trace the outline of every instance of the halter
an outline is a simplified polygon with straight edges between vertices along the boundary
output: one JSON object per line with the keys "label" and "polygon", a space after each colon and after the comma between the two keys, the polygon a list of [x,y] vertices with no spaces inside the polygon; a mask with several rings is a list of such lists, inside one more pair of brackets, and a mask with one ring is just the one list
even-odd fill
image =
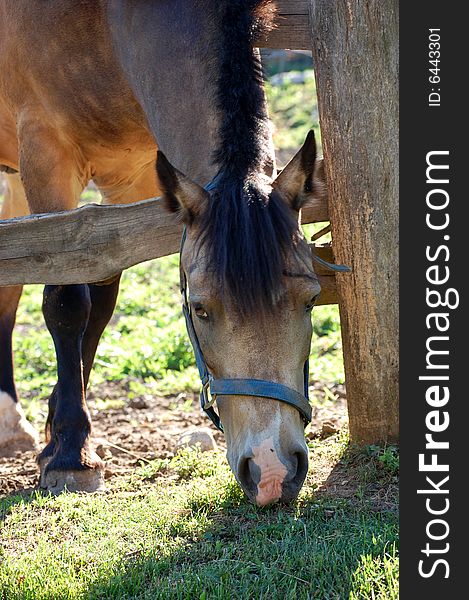
{"label": "halter", "polygon": [[[194,325],[187,296],[187,279],[182,266],[182,253],[187,234],[184,226],[180,249],[180,289],[182,297],[182,308],[189,337],[194,351],[195,359],[202,385],[200,396],[200,406],[211,420],[217,429],[224,432],[219,415],[215,412],[214,405],[218,396],[229,395],[253,396],[273,399],[287,404],[295,408],[300,414],[304,422],[305,427],[311,422],[312,410],[309,401],[308,385],[309,381],[309,360],[304,363],[304,394],[282,384],[273,381],[254,379],[227,378],[215,379],[209,371],[201,349]],[[333,265],[321,259],[321,264],[333,270],[337,270],[338,265]]]}

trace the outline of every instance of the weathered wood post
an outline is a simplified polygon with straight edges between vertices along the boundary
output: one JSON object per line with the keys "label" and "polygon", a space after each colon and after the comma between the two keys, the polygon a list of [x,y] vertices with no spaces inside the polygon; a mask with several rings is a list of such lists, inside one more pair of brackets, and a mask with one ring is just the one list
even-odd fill
{"label": "weathered wood post", "polygon": [[338,275],[337,282],[341,318],[351,441],[361,443],[396,441],[398,436],[398,0],[309,0],[313,51],[325,161],[328,181],[334,254],[337,262],[353,266],[353,275]]}

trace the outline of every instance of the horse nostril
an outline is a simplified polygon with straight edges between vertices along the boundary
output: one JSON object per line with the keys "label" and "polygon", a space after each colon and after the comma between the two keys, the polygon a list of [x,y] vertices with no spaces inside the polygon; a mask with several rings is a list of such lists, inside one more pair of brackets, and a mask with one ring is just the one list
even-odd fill
{"label": "horse nostril", "polygon": [[300,482],[300,486],[301,486],[306,476],[308,469],[308,455],[306,451],[302,450],[294,454],[297,464],[296,473],[294,479]]}
{"label": "horse nostril", "polygon": [[297,497],[307,474],[308,466],[308,455],[306,449],[296,447],[294,452],[290,451],[289,455],[284,455],[281,459],[275,454],[276,460],[270,459],[271,453],[269,452],[255,458],[251,455],[241,457],[238,462],[236,476],[238,481],[248,497],[261,506],[280,500],[284,502],[289,502]]}
{"label": "horse nostril", "polygon": [[293,454],[290,460],[289,476],[288,480],[284,482],[283,486],[282,501],[287,502],[293,500],[297,497],[306,477],[308,469],[308,454],[306,450],[301,449]]}
{"label": "horse nostril", "polygon": [[[258,478],[256,471],[258,469],[251,459],[250,457],[244,457],[239,460],[238,466],[238,479],[242,487],[248,496],[253,499],[256,495]],[[257,475],[257,481],[255,480]]]}

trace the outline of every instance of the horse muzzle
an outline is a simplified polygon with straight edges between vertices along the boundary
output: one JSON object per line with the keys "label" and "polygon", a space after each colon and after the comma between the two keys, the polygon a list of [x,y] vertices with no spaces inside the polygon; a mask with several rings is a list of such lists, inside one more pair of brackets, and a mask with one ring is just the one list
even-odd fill
{"label": "horse muzzle", "polygon": [[307,475],[308,467],[308,452],[305,444],[298,444],[287,453],[279,450],[278,445],[274,443],[272,438],[268,438],[249,452],[244,454],[238,459],[237,464],[232,466],[236,478],[250,500],[254,502],[259,506],[265,506],[277,502],[288,503],[296,499]]}

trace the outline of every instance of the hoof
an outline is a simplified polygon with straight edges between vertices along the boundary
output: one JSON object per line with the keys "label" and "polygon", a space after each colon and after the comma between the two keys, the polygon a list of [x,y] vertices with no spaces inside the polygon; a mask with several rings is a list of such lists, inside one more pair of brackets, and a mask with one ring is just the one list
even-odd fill
{"label": "hoof", "polygon": [[38,450],[39,438],[38,434],[32,425],[27,420],[19,403],[14,401],[12,397],[5,392],[0,391],[0,457],[12,456],[17,452],[34,451]]}
{"label": "hoof", "polygon": [[86,493],[100,492],[105,490],[104,475],[104,470],[100,468],[69,471],[53,470],[46,472],[46,467],[50,459],[46,459],[40,463],[41,472],[40,483],[39,485],[41,489],[56,495],[65,491],[74,492],[88,492]]}

